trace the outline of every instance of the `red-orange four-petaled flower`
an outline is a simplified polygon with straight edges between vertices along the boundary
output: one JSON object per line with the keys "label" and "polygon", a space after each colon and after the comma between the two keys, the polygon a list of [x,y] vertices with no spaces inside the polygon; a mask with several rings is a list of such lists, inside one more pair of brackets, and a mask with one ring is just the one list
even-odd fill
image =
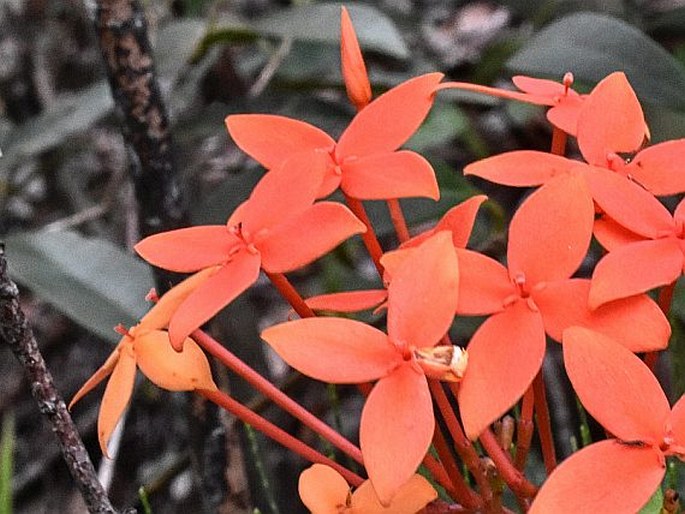
{"label": "red-orange four-petaled flower", "polygon": [[590,304],[595,307],[618,298],[622,298],[647,291],[657,287],[675,282],[685,270],[685,201],[681,201],[673,215],[650,193],[636,187],[632,192],[629,202],[622,203],[618,201],[609,206],[605,216],[596,225],[595,232],[598,239],[609,251],[598,263],[594,271],[590,293]]}
{"label": "red-orange four-petaled flower", "polygon": [[[524,187],[541,185],[562,173],[581,173],[586,177],[593,197],[603,209],[605,203],[622,196],[626,181],[615,180],[615,175],[630,179],[657,195],[670,195],[685,192],[685,173],[679,163],[679,158],[685,151],[685,139],[665,142],[640,150],[649,133],[639,101],[623,73],[617,71],[600,81],[583,103],[579,113],[577,129],[578,145],[585,162],[578,161],[543,152],[529,150],[508,152],[475,162],[465,168],[464,173],[478,176],[499,184]],[[625,154],[633,155],[626,161]]]}
{"label": "red-orange four-petaled flower", "polygon": [[418,153],[397,149],[408,140],[424,120],[433,103],[434,89],[442,78],[441,73],[431,73],[411,79],[393,88],[364,107],[352,120],[337,142],[322,130],[304,122],[281,116],[256,114],[229,115],[225,121],[230,135],[241,149],[268,169],[277,170],[285,160],[297,154],[323,154],[324,179],[318,197],[326,197],[339,186],[348,196],[362,200],[369,200],[417,197],[439,198],[439,190],[431,165]]}
{"label": "red-orange four-petaled flower", "polygon": [[361,383],[378,380],[367,399],[361,416],[360,443],[365,467],[375,490],[382,503],[387,505],[400,488],[415,472],[432,441],[435,420],[425,369],[430,373],[437,368],[431,356],[438,353],[444,358],[438,377],[447,378],[449,367],[452,379],[457,380],[462,372],[465,360],[457,348],[444,346],[445,352],[434,352],[438,343],[450,327],[457,304],[459,275],[456,256],[449,232],[439,232],[420,246],[394,275],[388,291],[387,334],[362,322],[337,318],[310,318],[284,323],[265,330],[261,335],[286,362],[308,376],[331,383]]}
{"label": "red-orange four-petaled flower", "polygon": [[213,316],[256,281],[261,268],[270,273],[285,273],[306,265],[332,249],[350,236],[364,231],[365,227],[344,205],[333,202],[314,202],[322,177],[323,170],[317,164],[316,156],[301,154],[288,160],[279,172],[267,173],[257,185],[248,200],[239,206],[225,225],[198,226],[165,232],[148,237],[135,246],[136,251],[149,262],[162,268],[178,272],[193,272],[218,265],[216,272],[193,292],[179,306],[170,323],[169,329],[172,345],[178,350],[187,336]]}
{"label": "red-orange four-petaled flower", "polygon": [[530,514],[597,512],[636,512],[645,505],[665,475],[665,457],[676,456],[682,460],[685,455],[685,397],[681,397],[672,410],[656,378],[642,361],[620,344],[593,331],[579,327],[571,327],[564,332],[563,341],[565,367],[575,390],[586,409],[615,438],[592,444],[575,453],[560,465],[542,486],[530,510]]}
{"label": "red-orange four-petaled flower", "polygon": [[508,410],[523,394],[539,371],[545,351],[545,333],[559,342],[564,329],[573,325],[587,326],[620,339],[632,351],[644,351],[665,348],[670,334],[668,322],[654,302],[644,295],[610,303],[592,312],[588,305],[590,280],[570,278],[580,265],[586,254],[592,233],[593,205],[582,177],[578,175],[561,175],[537,190],[519,207],[510,224],[506,267],[492,259],[469,250],[457,249],[460,271],[458,314],[473,315],[493,314],[477,329],[468,346],[469,365],[459,390],[458,398],[466,435],[475,439],[485,428]]}

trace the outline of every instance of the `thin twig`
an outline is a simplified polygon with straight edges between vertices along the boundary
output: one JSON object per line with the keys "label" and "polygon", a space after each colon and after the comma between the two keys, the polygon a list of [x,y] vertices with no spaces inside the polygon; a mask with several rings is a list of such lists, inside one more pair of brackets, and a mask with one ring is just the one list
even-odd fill
{"label": "thin twig", "polygon": [[276,51],[269,60],[260,73],[258,77],[247,93],[247,97],[251,99],[256,98],[262,94],[275,75],[276,72],[291,50],[293,41],[292,37],[285,37]]}
{"label": "thin twig", "polygon": [[103,487],[98,480],[96,472],[63,399],[54,384],[52,377],[40,352],[37,343],[20,307],[18,296],[19,292],[16,285],[7,274],[7,262],[5,256],[4,245],[0,245],[0,340],[10,348],[22,366],[30,384],[32,394],[38,405],[39,409],[47,418],[59,442],[65,462],[75,483],[81,492],[89,512],[93,514],[117,514],[112,506]]}

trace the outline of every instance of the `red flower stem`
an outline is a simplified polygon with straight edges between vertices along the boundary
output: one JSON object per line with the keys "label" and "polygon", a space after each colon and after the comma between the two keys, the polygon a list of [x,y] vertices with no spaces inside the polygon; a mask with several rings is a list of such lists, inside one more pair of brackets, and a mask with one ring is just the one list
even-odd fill
{"label": "red flower stem", "polygon": [[433,444],[439,456],[441,461],[447,470],[452,485],[451,489],[446,487],[452,498],[458,501],[466,507],[476,510],[483,508],[483,501],[466,483],[443,434],[439,427],[436,427],[433,439]]}
{"label": "red flower stem", "polygon": [[537,487],[528,481],[522,473],[513,466],[509,454],[502,449],[497,439],[489,427],[480,435],[479,439],[484,448],[493,461],[501,477],[515,495],[525,498],[533,497],[537,492]]}
{"label": "red flower stem", "polygon": [[[676,282],[675,281],[661,288],[658,297],[658,304],[665,316],[668,317],[671,307]],[[658,359],[660,352],[657,351],[653,352],[647,352],[644,357],[644,362],[653,373],[655,372]]]}
{"label": "red flower stem", "polygon": [[409,231],[406,222],[400,203],[398,199],[389,199],[386,201],[389,210],[391,219],[400,243],[407,241],[410,237]]}
{"label": "red flower stem", "polygon": [[266,275],[279,292],[286,300],[301,318],[313,317],[316,315],[284,275],[281,273],[271,273],[264,271]]}
{"label": "red flower stem", "polygon": [[437,482],[453,497],[454,489],[451,479],[441,462],[431,455],[427,453],[422,462],[423,466],[430,472],[433,479]]}
{"label": "red flower stem", "polygon": [[551,474],[557,465],[549,412],[546,397],[546,390],[542,370],[541,370],[533,381],[534,399],[536,418],[543,457],[544,464],[548,474]]}
{"label": "red flower stem", "polygon": [[[493,493],[489,482],[483,471],[479,457],[468,438],[465,435],[443,388],[440,382],[435,380],[429,380],[429,385],[432,396],[436,403],[449,432],[452,437],[455,450],[474,477],[478,486],[480,494],[485,504],[489,504],[493,498]],[[456,398],[456,385],[451,383],[450,386],[455,386],[453,390]]]}
{"label": "red flower stem", "polygon": [[240,359],[212,337],[200,330],[196,330],[191,336],[197,343],[231,370],[246,381],[262,394],[284,410],[299,420],[306,426],[359,463],[363,464],[362,455],[360,449],[285,394]]}
{"label": "red flower stem", "polygon": [[551,147],[550,153],[557,155],[563,156],[565,154],[567,138],[567,134],[563,131],[555,126],[553,127]]}
{"label": "red flower stem", "polygon": [[533,415],[534,399],[534,392],[532,387],[529,387],[523,397],[521,411],[521,415],[517,423],[517,436],[515,460],[515,467],[520,471],[524,470],[534,431]]}
{"label": "red flower stem", "polygon": [[361,201],[344,194],[345,200],[348,206],[358,219],[363,222],[366,227],[366,232],[362,233],[361,236],[364,243],[380,276],[383,276],[384,269],[380,262],[383,251],[377,238],[374,230],[369,219],[365,209]]}
{"label": "red flower stem", "polygon": [[335,469],[353,486],[359,486],[364,480],[354,473],[305,444],[238,402],[220,390],[197,390],[199,394],[237,417],[288,449],[313,463],[325,464]]}

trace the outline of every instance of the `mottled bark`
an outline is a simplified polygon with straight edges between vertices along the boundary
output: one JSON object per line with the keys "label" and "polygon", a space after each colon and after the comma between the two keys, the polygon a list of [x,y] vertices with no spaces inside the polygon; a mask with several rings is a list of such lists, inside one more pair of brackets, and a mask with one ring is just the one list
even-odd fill
{"label": "mottled bark", "polygon": [[39,350],[37,343],[21,309],[18,298],[18,289],[15,283],[9,279],[7,272],[7,262],[5,258],[4,246],[0,244],[0,343],[8,345],[22,366],[30,385],[32,394],[42,414],[46,416],[58,440],[65,461],[74,481],[80,490],[90,513],[105,514],[116,514],[102,486],[97,479],[97,474],[74,424],[63,399],[53,383],[53,379]]}
{"label": "mottled bark", "polygon": [[125,140],[131,151],[131,172],[139,208],[139,228],[142,236],[179,227],[186,221],[186,211],[173,158],[172,142],[168,117],[156,77],[144,13],[140,4],[135,0],[96,0],[96,31],[105,64],[117,111],[120,117]]}

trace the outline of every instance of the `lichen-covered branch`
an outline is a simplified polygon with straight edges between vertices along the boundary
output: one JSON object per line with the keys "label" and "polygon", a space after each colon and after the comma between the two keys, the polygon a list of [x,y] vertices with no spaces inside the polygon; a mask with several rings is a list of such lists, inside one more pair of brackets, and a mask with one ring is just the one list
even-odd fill
{"label": "lichen-covered branch", "polygon": [[184,223],[186,214],[172,154],[172,143],[168,117],[155,74],[146,21],[142,7],[136,0],[97,0],[96,18],[95,22],[98,40],[105,64],[117,111],[120,117],[125,140],[131,149],[132,173],[139,211],[139,228],[142,236],[179,227]]}
{"label": "lichen-covered branch", "polygon": [[18,301],[18,287],[8,278],[4,246],[0,244],[0,343],[8,345],[24,369],[31,388],[31,392],[42,414],[46,416],[59,442],[63,456],[71,475],[81,492],[90,514],[116,514],[102,486],[97,479],[96,472],[64,402],[55,385]]}

